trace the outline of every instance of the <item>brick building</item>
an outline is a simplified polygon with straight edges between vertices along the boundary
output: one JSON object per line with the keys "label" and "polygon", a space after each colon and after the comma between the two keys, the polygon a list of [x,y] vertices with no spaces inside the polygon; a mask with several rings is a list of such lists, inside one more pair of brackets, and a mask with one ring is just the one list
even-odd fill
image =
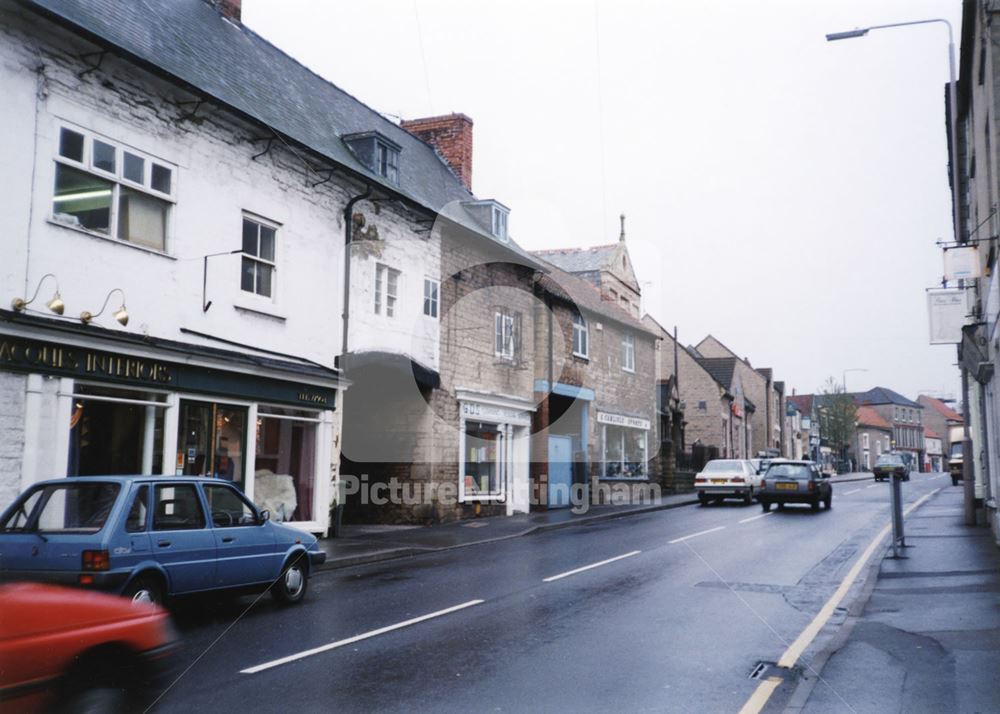
{"label": "brick building", "polygon": [[951,452],[953,430],[961,429],[965,423],[961,414],[940,399],[921,394],[916,401],[924,407],[923,416],[923,424],[941,437],[942,452],[946,459]]}
{"label": "brick building", "polygon": [[891,425],[892,431],[891,449],[904,454],[911,463],[912,468],[917,469],[923,464],[924,446],[924,435],[922,417],[925,408],[920,404],[908,399],[888,388],[876,387],[866,392],[851,394],[859,406],[871,406],[880,417]]}
{"label": "brick building", "polygon": [[890,451],[893,431],[892,424],[883,418],[873,406],[858,406],[856,420],[855,438],[849,448],[848,457],[853,460],[856,470],[870,471],[881,454]]}

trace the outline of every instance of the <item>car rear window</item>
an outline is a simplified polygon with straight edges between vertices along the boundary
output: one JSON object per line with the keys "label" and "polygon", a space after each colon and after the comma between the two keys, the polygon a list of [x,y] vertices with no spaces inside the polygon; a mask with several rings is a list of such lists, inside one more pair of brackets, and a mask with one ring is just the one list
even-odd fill
{"label": "car rear window", "polygon": [[118,483],[74,483],[69,480],[66,484],[49,485],[27,492],[19,501],[2,527],[8,531],[17,530],[47,532],[96,533],[103,527],[121,489]]}
{"label": "car rear window", "polygon": [[716,460],[708,462],[703,470],[704,473],[714,473],[740,471],[742,470],[741,462],[737,460]]}
{"label": "car rear window", "polygon": [[770,478],[778,477],[783,478],[802,479],[806,480],[810,478],[811,472],[810,467],[799,465],[773,465],[766,474]]}

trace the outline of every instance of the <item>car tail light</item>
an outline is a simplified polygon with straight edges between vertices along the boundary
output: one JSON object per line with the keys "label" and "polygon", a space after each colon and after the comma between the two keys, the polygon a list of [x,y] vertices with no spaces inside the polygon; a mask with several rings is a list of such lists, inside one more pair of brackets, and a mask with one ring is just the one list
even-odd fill
{"label": "car tail light", "polygon": [[109,554],[108,550],[84,550],[82,553],[82,569],[86,571],[104,571],[110,569]]}
{"label": "car tail light", "polygon": [[730,480],[734,483],[745,483],[745,479],[741,477],[735,477]]}
{"label": "car tail light", "polygon": [[707,479],[703,478],[696,478],[695,481],[695,483],[707,483]]}

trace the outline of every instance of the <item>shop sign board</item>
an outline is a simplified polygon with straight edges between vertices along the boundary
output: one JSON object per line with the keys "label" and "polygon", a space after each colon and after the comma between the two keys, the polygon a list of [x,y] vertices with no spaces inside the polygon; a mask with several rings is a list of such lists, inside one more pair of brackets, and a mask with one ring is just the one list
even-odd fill
{"label": "shop sign board", "polygon": [[644,430],[650,430],[650,421],[646,419],[598,411],[597,418],[598,423],[625,427]]}
{"label": "shop sign board", "polygon": [[481,419],[493,422],[523,425],[530,425],[531,417],[529,413],[519,409],[477,402],[463,401],[461,405],[461,415],[467,419]]}
{"label": "shop sign board", "polygon": [[930,344],[959,344],[962,340],[962,326],[966,324],[969,311],[967,301],[966,291],[962,289],[945,289],[927,291],[927,299],[930,333]]}

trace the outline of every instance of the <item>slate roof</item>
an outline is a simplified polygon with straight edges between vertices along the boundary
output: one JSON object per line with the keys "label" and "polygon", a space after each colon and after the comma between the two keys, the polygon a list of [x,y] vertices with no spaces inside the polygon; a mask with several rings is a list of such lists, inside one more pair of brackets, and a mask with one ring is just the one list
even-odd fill
{"label": "slate roof", "polygon": [[755,370],[768,380],[773,380],[773,368],[759,368]]}
{"label": "slate roof", "polygon": [[866,392],[851,394],[859,405],[877,405],[892,404],[915,408],[923,409],[922,405],[906,398],[890,389],[881,387],[876,387]]}
{"label": "slate roof", "polygon": [[790,395],[786,397],[786,401],[793,403],[800,413],[808,416],[811,415],[812,409],[812,395],[807,394],[805,395]]}
{"label": "slate roof", "polygon": [[[433,148],[303,65],[242,24],[225,19],[216,8],[204,0],[20,0],[24,4],[98,44],[111,47],[118,53],[258,122],[384,190],[408,198],[424,208],[438,212],[451,203],[448,217],[522,256],[531,265],[536,261],[512,241],[500,244],[457,203],[476,199]],[[348,148],[341,136],[377,131],[400,146],[398,187],[370,171]],[[264,142],[253,145],[263,151]]]}
{"label": "slate roof", "polygon": [[594,272],[604,269],[612,259],[617,248],[617,243],[587,248],[573,248],[532,251],[535,256],[543,259],[569,273]]}
{"label": "slate roof", "polygon": [[595,313],[650,336],[661,337],[657,332],[611,301],[603,300],[598,290],[590,283],[555,266],[542,261],[543,267],[549,271],[540,281],[540,286],[557,297],[572,303],[583,312]]}
{"label": "slate roof", "polygon": [[873,407],[867,406],[858,406],[857,411],[856,420],[859,425],[868,426],[890,431],[892,430],[892,426],[889,422],[879,415]]}
{"label": "slate roof", "polygon": [[717,382],[728,392],[732,386],[733,376],[735,369],[735,363],[737,358],[704,358],[696,355],[695,359],[712,377]]}
{"label": "slate roof", "polygon": [[928,404],[943,417],[948,420],[960,422],[964,422],[962,415],[940,400],[922,394],[919,398],[922,404]]}

